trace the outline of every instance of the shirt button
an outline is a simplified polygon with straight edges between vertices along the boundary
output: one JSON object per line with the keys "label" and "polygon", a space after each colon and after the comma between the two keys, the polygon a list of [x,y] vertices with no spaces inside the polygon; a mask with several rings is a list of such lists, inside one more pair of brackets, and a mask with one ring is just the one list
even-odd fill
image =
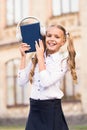
{"label": "shirt button", "polygon": [[40,80],[37,81],[40,82]]}
{"label": "shirt button", "polygon": [[48,54],[48,57],[50,57],[50,54]]}
{"label": "shirt button", "polygon": [[37,90],[40,91],[40,89]]}

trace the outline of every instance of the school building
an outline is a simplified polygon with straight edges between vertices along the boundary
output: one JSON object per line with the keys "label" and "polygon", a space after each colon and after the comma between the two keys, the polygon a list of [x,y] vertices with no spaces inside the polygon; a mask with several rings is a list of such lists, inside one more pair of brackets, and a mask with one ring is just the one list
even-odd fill
{"label": "school building", "polygon": [[[37,17],[42,25],[47,26],[51,24],[60,24],[64,26],[72,35],[76,52],[76,69],[78,77],[78,81],[77,85],[74,85],[69,71],[66,74],[63,80],[62,87],[64,93],[63,102],[63,109],[66,116],[79,115],[83,115],[87,114],[87,66],[86,68],[87,61],[87,57],[86,59],[87,53],[87,20],[86,22],[87,16],[87,0],[35,0],[0,0],[0,119],[3,118],[26,118],[28,113],[29,107],[29,96],[31,88],[31,84],[27,84],[25,88],[21,88],[18,84],[17,79],[17,73],[19,66],[20,60],[20,56],[19,47],[21,43],[18,42],[16,38],[16,28],[17,24],[21,19],[26,17],[29,16],[33,16]],[[32,56],[32,53],[28,53],[30,54],[27,54],[27,61],[29,61],[31,56]],[[64,51],[66,47],[65,47],[60,50]]]}

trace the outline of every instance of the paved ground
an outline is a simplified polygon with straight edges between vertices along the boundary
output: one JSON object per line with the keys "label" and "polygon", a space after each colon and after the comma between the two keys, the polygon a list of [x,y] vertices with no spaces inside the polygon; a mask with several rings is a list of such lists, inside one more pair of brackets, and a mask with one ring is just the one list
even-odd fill
{"label": "paved ground", "polygon": [[87,125],[87,115],[77,115],[79,116],[74,116],[66,117],[66,119],[69,125]]}
{"label": "paved ground", "polygon": [[[78,116],[72,116],[66,117],[66,118],[68,125],[87,125],[87,115],[80,115]],[[0,126],[3,125],[7,125],[5,126],[12,125],[25,125],[26,121],[25,117],[24,119],[19,119],[11,118],[13,119],[5,118],[7,119],[2,118],[4,119],[0,118]]]}

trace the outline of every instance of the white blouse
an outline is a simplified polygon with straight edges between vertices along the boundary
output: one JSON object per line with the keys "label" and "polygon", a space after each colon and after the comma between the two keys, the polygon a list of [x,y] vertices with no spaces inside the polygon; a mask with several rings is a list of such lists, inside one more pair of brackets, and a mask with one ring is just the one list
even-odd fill
{"label": "white blouse", "polygon": [[[30,98],[37,99],[35,100],[41,99],[39,100],[50,99],[61,99],[63,96],[64,95],[60,88],[60,85],[61,81],[63,78],[68,68],[67,62],[68,54],[69,53],[64,53],[56,52],[56,53],[49,55],[48,54],[47,58],[45,54],[45,58],[46,70],[44,70],[40,72],[39,73],[38,63],[36,66],[34,75],[33,80],[31,91]],[[19,85],[23,87],[24,86],[29,82],[29,73],[31,69],[32,63],[33,62],[29,62],[29,63],[25,69],[19,70],[18,71],[18,81]]]}

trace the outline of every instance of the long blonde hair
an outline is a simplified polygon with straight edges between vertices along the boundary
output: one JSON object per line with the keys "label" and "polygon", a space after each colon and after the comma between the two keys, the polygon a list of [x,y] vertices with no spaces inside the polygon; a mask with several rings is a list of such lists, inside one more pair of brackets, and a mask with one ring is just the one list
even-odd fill
{"label": "long blonde hair", "polygon": [[[67,39],[68,41],[67,49],[69,54],[68,60],[68,64],[71,72],[72,78],[75,84],[76,82],[77,84],[77,78],[76,69],[75,58],[76,54],[73,43],[73,40],[69,32],[66,32],[65,28],[60,25],[51,25],[50,27],[56,26],[57,28],[61,29],[64,33],[65,43]],[[32,59],[32,66],[29,76],[30,83],[34,82],[33,81],[33,78],[36,65],[38,61],[37,58],[36,53],[35,55]],[[42,39],[44,39],[43,42],[45,41],[45,37]],[[46,50],[46,46],[45,49],[43,50]]]}
{"label": "long blonde hair", "polygon": [[68,60],[68,62],[70,69],[73,80],[74,83],[77,83],[77,79],[76,68],[75,59],[76,53],[74,47],[72,38],[70,34],[69,33],[67,39],[69,44],[68,45],[67,47],[69,55]]}

